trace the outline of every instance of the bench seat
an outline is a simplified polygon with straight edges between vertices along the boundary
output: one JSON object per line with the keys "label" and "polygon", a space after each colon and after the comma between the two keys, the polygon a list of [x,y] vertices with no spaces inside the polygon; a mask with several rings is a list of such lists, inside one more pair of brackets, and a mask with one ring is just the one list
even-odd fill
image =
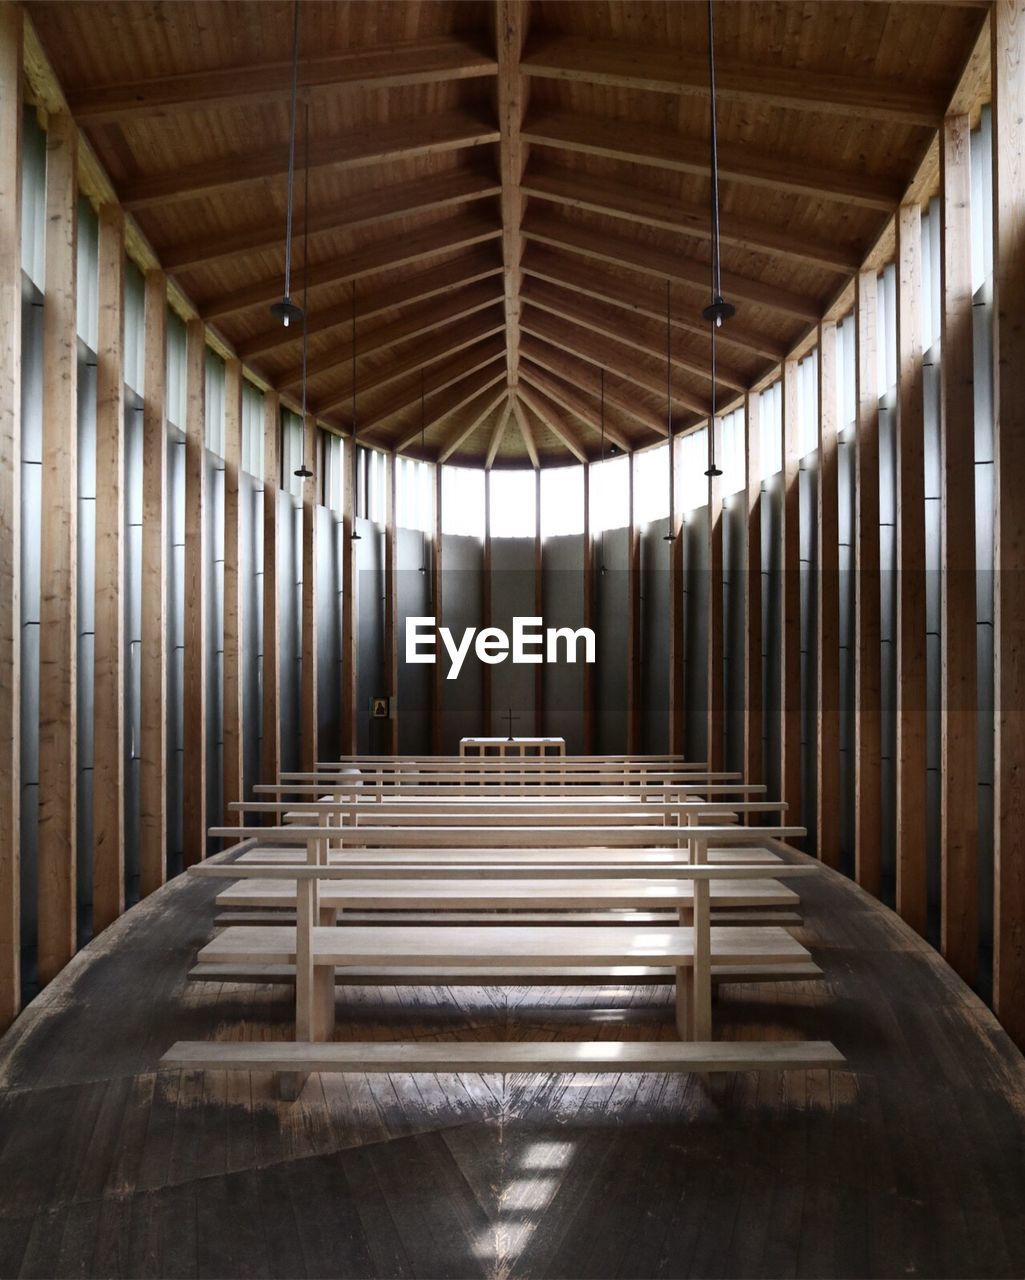
{"label": "bench seat", "polygon": [[[638,866],[656,867],[688,862],[686,851],[675,848],[654,847],[634,850],[611,850],[606,848],[546,849],[528,847],[511,851],[490,849],[424,850],[349,849],[330,851],[329,865],[351,862],[363,865],[423,865],[429,868],[444,865],[462,865],[472,861],[484,866],[506,862],[545,865],[553,862],[575,868],[615,865],[628,861]],[[708,851],[708,862],[714,865],[780,863],[783,859],[772,850],[759,847],[711,847]],[[308,850],[300,846],[261,846],[246,850],[236,859],[241,864],[305,864]]]}
{"label": "bench seat", "polygon": [[[338,925],[376,924],[384,926],[407,924],[416,925],[463,924],[485,925],[512,924],[530,926],[560,923],[579,926],[599,924],[613,925],[677,923],[677,913],[673,911],[494,911],[486,912],[462,911],[382,910],[347,910],[339,916]],[[803,924],[799,912],[774,909],[744,908],[736,910],[713,910],[710,922],[723,926],[770,924],[792,927]],[[214,918],[214,926],[220,928],[242,925],[286,925],[295,923],[295,911],[277,907],[255,908],[237,908],[226,902],[226,909]]]}

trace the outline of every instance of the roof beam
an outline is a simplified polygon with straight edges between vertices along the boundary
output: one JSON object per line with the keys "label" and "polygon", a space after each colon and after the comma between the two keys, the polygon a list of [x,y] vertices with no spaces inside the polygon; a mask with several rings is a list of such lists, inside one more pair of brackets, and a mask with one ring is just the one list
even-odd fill
{"label": "roof beam", "polygon": [[[387,288],[369,287],[357,291],[356,307],[358,317],[362,322],[395,308],[401,308],[478,283],[501,273],[501,264],[496,257],[484,250],[476,250],[468,255],[425,270],[395,283]],[[238,355],[245,359],[301,343],[303,333],[276,324],[235,345]],[[341,305],[312,313],[307,318],[307,332],[309,336],[335,328],[350,325],[352,318],[352,301],[347,301]]]}
{"label": "roof beam", "polygon": [[492,431],[487,453],[485,465],[485,470],[491,469],[512,415],[513,411],[512,403],[507,394],[507,401],[504,411],[497,420]]}
{"label": "roof beam", "polygon": [[[292,62],[284,61],[207,70],[90,88],[70,97],[72,114],[82,123],[109,123],[220,106],[251,105],[288,98],[291,88]],[[321,57],[303,57],[299,63],[299,87],[305,91],[379,89],[495,75],[495,60],[459,37],[439,37],[428,40],[380,46]]]}
{"label": "roof beam", "polygon": [[480,426],[506,395],[506,388],[498,384],[483,392],[472,402],[467,410],[468,421],[459,425],[441,448],[437,463],[444,464]]}
{"label": "roof beam", "polygon": [[[309,169],[351,169],[471,148],[496,142],[499,136],[494,124],[466,111],[455,111],[443,114],[431,114],[365,127],[331,138],[311,141],[309,149]],[[279,144],[253,153],[210,158],[191,166],[129,180],[118,191],[122,203],[129,211],[196,198],[230,190],[258,180],[277,177],[287,172],[288,147]]]}
{"label": "roof beam", "polygon": [[[524,301],[535,307],[612,339],[650,358],[666,361],[666,325],[664,316],[660,325],[634,317],[630,324],[625,324],[621,308],[591,300],[586,304],[570,290],[530,277],[524,288]],[[670,358],[672,366],[710,380],[709,362],[671,349]],[[735,391],[746,391],[749,379],[716,359],[716,383]],[[672,337],[677,336],[675,317],[671,317]]]}
{"label": "roof beam", "polygon": [[518,397],[513,396],[512,401],[514,415],[529,458],[534,469],[540,470],[540,462],[532,429],[523,406]]}
{"label": "roof beam", "polygon": [[[490,360],[484,367],[468,371],[464,368],[458,376],[442,381],[441,386],[432,384],[429,394],[438,394],[438,399],[433,408],[427,411],[425,429],[429,429],[450,414],[469,402],[486,389],[505,381],[504,350],[499,344],[493,344]],[[418,380],[416,385],[395,397],[388,407],[368,421],[360,435],[361,440],[367,430],[380,430],[382,424],[396,415],[402,413],[412,404],[419,402],[420,388]],[[404,451],[420,439],[421,429],[418,421],[416,432],[401,436],[395,447],[396,452]]]}
{"label": "roof beam", "polygon": [[[416,181],[358,193],[346,200],[344,207],[335,205],[319,212],[310,212],[309,229],[310,237],[327,232],[357,230],[428,212],[454,208],[499,194],[501,186],[494,178],[486,174],[460,170],[432,176]],[[280,249],[282,242],[282,218],[276,218],[239,227],[226,234],[209,237],[202,236],[161,249],[161,261],[165,271],[178,272],[246,256],[259,251]]]}
{"label": "roof beam", "polygon": [[[505,376],[504,359],[504,340],[493,337],[463,352],[437,369],[429,372],[424,381],[424,393],[428,396],[447,390],[464,381],[474,389],[467,395],[466,400]],[[362,419],[359,434],[379,429],[397,415],[403,414],[410,406],[419,404],[421,392],[420,378],[414,378],[395,392],[385,404]],[[434,421],[451,411],[451,404],[429,421]]]}
{"label": "roof beam", "polygon": [[[533,363],[533,357],[525,351],[524,356],[526,362],[523,367],[523,381],[544,394],[576,420],[593,430],[600,437],[602,430],[599,413],[599,401],[591,391],[584,392],[576,383],[557,374],[553,378],[551,370]],[[613,426],[606,421],[603,434],[609,441],[628,452],[633,448],[633,444]]]}
{"label": "roof beam", "polygon": [[[524,221],[524,233],[530,239],[561,249],[657,277],[662,281],[669,279],[707,292],[709,279],[708,265],[653,246],[640,244],[632,238],[592,230],[560,218],[533,213]],[[817,302],[766,283],[730,272],[721,272],[723,293],[733,301],[745,301],[809,323],[819,321],[821,309]]]}
{"label": "roof beam", "polygon": [[511,389],[515,388],[518,376],[519,342],[519,322],[522,245],[521,229],[524,201],[520,186],[526,158],[521,129],[526,103],[525,82],[520,72],[520,60],[528,24],[529,6],[521,0],[495,0],[494,14],[498,69],[498,117],[500,129],[499,161],[502,184],[501,207],[503,232],[504,294],[508,383]]}
{"label": "roof beam", "polygon": [[[565,114],[549,113],[526,120],[522,136],[534,144],[708,177],[707,141],[627,122]],[[817,200],[833,200],[891,213],[903,195],[901,180],[850,173],[775,156],[758,147],[732,144],[719,148],[719,170],[721,179],[793,193]]]}
{"label": "roof beam", "polygon": [[[803,68],[750,66],[723,60],[716,64],[716,91],[721,100],[758,103],[766,106],[889,121],[911,126],[936,128],[942,118],[946,103],[943,88],[933,85],[909,86],[904,82],[813,71]],[[675,48],[587,40],[573,37],[548,38],[524,60],[523,71],[529,76],[678,95],[708,96],[708,69],[705,58],[685,55]]]}
{"label": "roof beam", "polygon": [[[500,228],[489,219],[467,215],[461,215],[404,237],[391,236],[343,256],[312,265],[308,273],[308,288],[313,289],[326,285],[345,283],[442,253],[483,243],[501,236]],[[200,308],[205,320],[219,319],[237,312],[272,303],[281,295],[283,275],[279,272],[209,301]]]}
{"label": "roof beam", "polygon": [[[532,333],[524,337],[523,352],[532,362],[597,398],[600,394],[600,363],[589,359],[578,352],[556,346],[546,339]],[[664,438],[668,435],[667,427],[660,414],[651,410],[631,392],[625,394],[606,377],[605,384],[605,401],[643,429]]]}
{"label": "roof beam", "polygon": [[520,384],[519,395],[523,402],[580,463],[588,462],[588,456],[583,447],[567,425],[561,418],[558,408],[545,396],[524,382]]}
{"label": "roof beam", "polygon": [[[501,333],[504,327],[504,316],[497,306],[483,316],[473,316],[461,323],[451,326],[428,341],[420,343],[399,361],[389,361],[380,369],[368,376],[357,376],[355,389],[357,393],[369,394],[398,380],[476,345],[485,339]],[[352,400],[354,388],[350,380],[343,386],[335,388],[320,403],[317,413],[330,414],[343,407]]]}
{"label": "roof beam", "polygon": [[[582,265],[573,257],[534,247],[529,249],[524,259],[524,270],[526,274],[616,306],[629,313],[664,322],[666,292],[646,279],[634,281],[604,275]],[[718,333],[718,342],[736,347],[777,363],[787,354],[785,344],[773,337],[752,329],[734,319]],[[692,299],[680,300],[678,286],[670,291],[673,327],[707,337],[708,329]]]}
{"label": "roof beam", "polygon": [[[571,172],[536,172],[528,169],[522,184],[525,193],[543,200],[662,230],[710,239],[708,207],[684,206],[673,196],[605,178],[597,179]],[[753,223],[739,220],[731,214],[721,229],[721,242],[751,251],[790,259],[846,276],[860,268],[863,254],[856,248],[838,245],[764,223]]]}

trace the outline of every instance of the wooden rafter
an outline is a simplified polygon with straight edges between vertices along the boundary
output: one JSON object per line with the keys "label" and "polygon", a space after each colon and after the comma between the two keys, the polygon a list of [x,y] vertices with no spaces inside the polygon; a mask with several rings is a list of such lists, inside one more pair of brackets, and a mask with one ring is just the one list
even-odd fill
{"label": "wooden rafter", "polygon": [[454,429],[447,437],[439,452],[438,462],[444,464],[482,424],[506,395],[506,389],[499,385],[486,390],[470,403],[460,415],[459,420]]}
{"label": "wooden rafter", "polygon": [[528,456],[534,469],[539,470],[540,464],[533,430],[526,411],[519,398],[514,396],[512,402],[514,415]]}
{"label": "wooden rafter", "polygon": [[[546,369],[595,397],[599,395],[601,363],[597,361],[590,361],[576,352],[567,351],[565,347],[557,347],[531,333],[523,343],[524,354],[536,364]],[[606,378],[605,401],[643,429],[663,437],[668,435],[666,423],[660,414],[652,411],[631,393],[625,393]]]}
{"label": "wooden rafter", "polygon": [[[527,119],[522,133],[530,143],[644,165],[707,176],[708,169],[707,142],[637,124],[575,115],[550,113]],[[867,176],[775,156],[755,147],[731,145],[719,148],[719,173],[723,180],[794,193],[818,200],[833,200],[891,213],[903,194],[903,184],[898,180]]]}
{"label": "wooden rafter", "polygon": [[[589,389],[584,389],[567,379],[564,373],[557,372],[535,362],[532,355],[525,352],[524,379],[534,389],[541,392],[571,415],[573,419],[590,428],[598,435],[601,431],[597,396]],[[609,442],[627,452],[632,448],[632,442],[615,427],[606,421],[604,434]]]}
{"label": "wooden rafter", "polygon": [[524,203],[520,185],[526,158],[521,131],[526,102],[525,82],[520,72],[520,60],[527,29],[528,5],[520,0],[496,0],[494,13],[498,69],[497,97],[500,132],[499,158],[502,187],[501,200],[508,383],[511,390],[515,390],[518,378],[519,340],[519,322],[522,245],[521,227]]}
{"label": "wooden rafter", "polygon": [[[910,86],[901,81],[776,66],[749,66],[719,59],[716,68],[716,90],[721,100],[759,103],[776,107],[890,121],[906,125],[936,128],[946,106],[943,88],[935,85]],[[523,71],[527,76],[681,95],[707,96],[708,70],[704,58],[665,47],[596,41],[570,37],[548,38],[524,60]]]}
{"label": "wooden rafter", "polygon": [[[287,99],[291,86],[291,62],[281,62],[233,67],[134,81],[85,90],[71,97],[71,112],[82,122],[110,123],[152,115],[168,116],[172,113]],[[374,47],[321,57],[304,56],[299,63],[299,84],[305,92],[388,88],[494,75],[496,68],[494,59],[459,37],[440,37],[435,39]]]}
{"label": "wooden rafter", "polygon": [[[479,391],[505,377],[504,358],[504,342],[499,338],[492,338],[458,357],[427,377],[425,391],[428,396],[451,390],[451,404],[448,397],[439,395],[433,416],[429,418],[428,425],[452,411],[458,393],[466,392],[466,398],[458,403],[464,403]],[[420,380],[416,379],[410,381],[393,395],[387,403],[371,413],[360,417],[360,439],[368,432],[377,432],[399,415],[403,415],[420,399]],[[415,438],[410,436],[403,449]],[[419,420],[415,436],[419,437]]]}
{"label": "wooden rafter", "polygon": [[497,419],[491,433],[485,464],[485,470],[490,470],[508,426],[513,411],[511,400],[507,395],[506,403],[502,412]]}
{"label": "wooden rafter", "polygon": [[[498,363],[502,352],[497,351],[492,355],[491,362],[483,369],[475,370],[452,382],[448,383],[436,392],[432,388],[427,394],[436,396],[432,401],[428,401],[423,429],[428,430],[491,388],[504,379],[504,368]],[[418,418],[415,431],[405,433],[399,437],[394,446],[395,452],[403,452],[421,439],[422,429]],[[399,408],[392,407],[387,415],[380,415],[377,421],[370,423],[371,428],[378,428],[381,422],[406,408],[419,398],[419,385],[407,399]]]}
{"label": "wooden rafter", "polygon": [[[441,114],[428,114],[355,130],[335,137],[310,141],[309,169],[347,169],[411,159],[490,144],[500,137],[493,123],[464,110]],[[192,165],[134,179],[124,184],[119,193],[122,203],[129,211],[222,193],[248,183],[287,173],[287,148],[277,144],[260,151],[205,160]]]}
{"label": "wooden rafter", "polygon": [[559,409],[544,394],[521,381],[519,393],[519,398],[580,463],[588,462],[588,456],[576,434],[563,418]]}

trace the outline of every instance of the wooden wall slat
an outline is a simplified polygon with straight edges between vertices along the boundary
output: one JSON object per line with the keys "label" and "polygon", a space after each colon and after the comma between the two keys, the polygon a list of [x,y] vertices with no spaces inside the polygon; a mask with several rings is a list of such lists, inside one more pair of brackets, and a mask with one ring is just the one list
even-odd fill
{"label": "wooden wall slat", "polygon": [[[669,610],[668,685],[669,713],[669,752],[680,755],[684,752],[686,691],[683,675],[683,664],[685,651],[684,630],[684,604],[683,575],[684,569],[683,516],[679,501],[674,501],[674,509],[670,514],[669,582],[668,587]],[[681,437],[674,434],[671,444],[672,455],[670,464],[675,473],[673,491],[675,495],[682,491],[681,473]]]}
{"label": "wooden wall slat", "polygon": [[896,684],[896,907],[904,920],[924,936],[927,923],[927,790],[926,677],[927,661],[924,452],[924,409],[921,325],[921,211],[917,202],[900,207],[897,218],[897,476],[896,547],[897,551]]}
{"label": "wooden wall slat", "polygon": [[788,821],[801,822],[802,806],[801,638],[800,482],[800,451],[797,394],[797,360],[786,360],[782,367],[782,386],[781,475],[783,486],[782,540],[782,572],[781,681],[780,698],[782,798],[788,803]]}
{"label": "wooden wall slat", "polygon": [[[724,753],[724,622],[723,599],[723,538],[721,478],[708,476],[707,489],[708,500],[709,572],[707,670],[708,697],[707,710],[707,760],[711,769],[722,770]],[[709,423],[708,446],[708,459],[721,458],[721,420],[717,417]]]}
{"label": "wooden wall slat", "polygon": [[[540,470],[535,470],[535,527],[534,550],[534,611],[536,616],[543,617],[543,551],[541,531],[541,479]],[[534,671],[534,734],[542,737],[545,732],[545,714],[544,701],[543,664],[538,664]]]}
{"label": "wooden wall slat", "polygon": [[118,205],[107,203],[99,211],[98,248],[98,326],[96,439],[95,569],[93,705],[93,933],[98,933],[123,914],[125,902],[124,865],[124,706],[125,672],[124,630],[125,462],[124,338],[125,305],[124,296],[125,230],[123,213]]}
{"label": "wooden wall slat", "polygon": [[[583,463],[584,505],[583,558],[583,626],[594,629],[594,566],[590,511],[590,463]],[[582,686],[582,738],[584,755],[594,751],[594,665],[584,663]]]}
{"label": "wooden wall slat", "polygon": [[818,676],[817,685],[816,816],[817,856],[834,869],[840,865],[840,617],[838,481],[838,427],[836,349],[836,323],[824,320],[819,326],[818,347],[819,408],[818,425],[819,487],[817,510],[817,536],[819,567],[816,625]]}
{"label": "wooden wall slat", "polygon": [[141,592],[139,799],[139,842],[140,896],[147,896],[166,881],[167,819],[167,519],[166,345],[167,283],[163,271],[153,269],[145,277],[144,314],[143,501]]}
{"label": "wooden wall slat", "polygon": [[763,726],[763,688],[762,551],[760,398],[758,392],[747,392],[744,402],[744,436],[746,517],[746,567],[744,583],[745,640],[744,653],[744,774],[748,783],[761,783],[764,772]]}
{"label": "wooden wall slat", "polygon": [[21,763],[20,759],[21,613],[21,334],[22,281],[21,262],[22,90],[23,15],[19,5],[0,5],[0,84],[6,87],[0,98],[0,1034],[19,1012],[21,1001],[20,926]]}
{"label": "wooden wall slat", "polygon": [[978,965],[978,856],[976,624],[974,438],[974,367],[972,326],[970,117],[966,114],[946,117],[941,139],[942,268],[940,393],[942,518],[941,629],[941,948],[950,965],[968,982],[974,981]]}
{"label": "wooden wall slat", "polygon": [[1025,861],[1022,855],[1022,833],[1025,829],[1025,504],[1022,500],[1021,479],[1025,472],[1025,256],[1025,155],[1022,148],[1021,120],[1025,119],[1025,3],[1021,0],[996,0],[990,17],[993,82],[994,253],[994,396],[996,461],[995,584],[995,766],[994,837],[995,871],[993,992],[996,1012],[1019,1048],[1025,1046]]}
{"label": "wooden wall slat", "polygon": [[858,883],[878,898],[881,888],[881,652],[879,429],[879,397],[877,367],[877,278],[874,269],[865,269],[856,276],[856,390],[857,416],[855,455],[856,484],[855,503],[855,872]]}
{"label": "wooden wall slat", "polygon": [[243,799],[243,744],[245,735],[243,689],[243,619],[242,580],[240,572],[241,532],[240,474],[242,465],[242,368],[239,359],[229,358],[225,363],[224,404],[224,492],[223,510],[224,532],[223,613],[223,736],[224,806],[226,815],[232,803]]}
{"label": "wooden wall slat", "polygon": [[278,504],[280,488],[280,444],[281,430],[279,397],[274,391],[267,391],[264,396],[263,564],[262,705],[261,775],[265,783],[277,782],[280,770],[280,642]]}
{"label": "wooden wall slat", "polygon": [[77,134],[70,116],[59,111],[49,117],[47,132],[45,279],[46,304],[43,309],[43,490],[46,495],[46,518],[42,526],[40,573],[39,823],[38,840],[38,959],[40,982],[49,982],[72,957],[76,940],[77,778],[77,461],[77,209],[78,191]]}
{"label": "wooden wall slat", "polygon": [[205,450],[205,328],[202,321],[194,318],[186,324],[186,370],[187,392],[185,443],[184,668],[183,833],[185,866],[195,865],[205,857],[207,824],[206,805],[207,767],[206,719],[207,631],[206,548],[209,535]]}
{"label": "wooden wall slat", "polygon": [[301,749],[302,768],[307,771],[315,770],[318,757],[318,656],[317,633],[317,508],[321,469],[318,460],[316,418],[308,413],[303,424],[304,436],[304,459],[306,468],[313,473],[302,481],[303,512],[302,519],[301,690]]}
{"label": "wooden wall slat", "polygon": [[345,440],[343,459],[344,476],[343,489],[343,553],[342,646],[342,729],[340,737],[342,754],[352,754],[358,750],[357,713],[358,568],[355,532],[357,481],[357,448],[354,437]]}
{"label": "wooden wall slat", "polygon": [[640,751],[641,701],[642,694],[641,673],[641,658],[640,535],[636,512],[635,456],[632,452],[628,456],[629,512],[628,539],[628,633],[627,656],[627,752],[634,753]]}
{"label": "wooden wall slat", "polygon": [[[432,547],[432,582],[433,604],[432,612],[438,626],[443,625],[443,606],[442,503],[442,467],[436,463],[434,475],[434,529]],[[436,755],[442,752],[444,737],[444,676],[442,663],[436,662],[432,669],[432,750]]]}
{"label": "wooden wall slat", "polygon": [[389,752],[397,755],[399,748],[399,725],[398,682],[399,678],[398,595],[399,586],[397,512],[397,460],[394,451],[387,454],[386,493],[385,574],[385,659],[387,688],[391,699],[391,714],[388,726]]}
{"label": "wooden wall slat", "polygon": [[[482,552],[482,628],[492,626],[493,608],[493,584],[491,518],[491,472],[486,472],[484,480],[484,538]],[[491,736],[492,728],[492,691],[493,685],[491,664],[480,663],[481,673],[483,712],[481,733],[485,736]]]}

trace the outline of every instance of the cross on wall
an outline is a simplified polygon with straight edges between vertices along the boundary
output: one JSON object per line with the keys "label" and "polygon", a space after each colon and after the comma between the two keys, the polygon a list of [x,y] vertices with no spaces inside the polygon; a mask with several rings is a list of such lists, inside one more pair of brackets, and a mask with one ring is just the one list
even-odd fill
{"label": "cross on wall", "polygon": [[511,742],[515,740],[512,733],[512,721],[520,719],[520,716],[512,714],[511,708],[509,708],[503,717],[508,721],[508,734],[507,741]]}

